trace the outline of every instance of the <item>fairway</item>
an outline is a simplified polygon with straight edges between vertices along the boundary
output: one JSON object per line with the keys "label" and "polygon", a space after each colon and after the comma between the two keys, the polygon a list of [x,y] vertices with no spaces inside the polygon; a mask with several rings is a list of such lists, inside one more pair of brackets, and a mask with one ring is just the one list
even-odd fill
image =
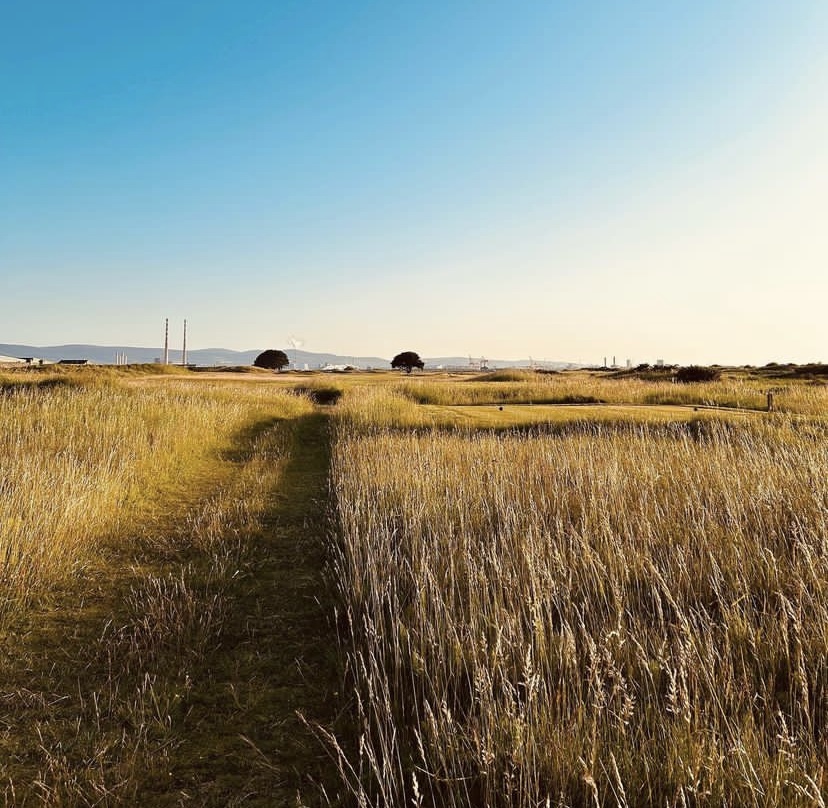
{"label": "fairway", "polygon": [[542,424],[557,424],[576,421],[597,423],[609,422],[662,423],[703,419],[718,419],[754,417],[759,414],[754,411],[688,405],[586,404],[580,405],[511,404],[498,406],[490,405],[423,405],[423,411],[438,424],[451,424],[476,428],[503,428]]}

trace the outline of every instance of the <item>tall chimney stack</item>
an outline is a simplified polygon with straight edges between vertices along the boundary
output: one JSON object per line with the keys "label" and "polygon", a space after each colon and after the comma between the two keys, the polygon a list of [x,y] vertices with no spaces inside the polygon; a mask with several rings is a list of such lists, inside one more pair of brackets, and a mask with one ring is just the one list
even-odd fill
{"label": "tall chimney stack", "polygon": [[165,339],[164,344],[163,363],[164,365],[168,364],[169,360],[169,322],[168,318],[165,318]]}
{"label": "tall chimney stack", "polygon": [[182,361],[182,365],[187,366],[187,321],[188,320],[184,319],[183,326],[183,338]]}

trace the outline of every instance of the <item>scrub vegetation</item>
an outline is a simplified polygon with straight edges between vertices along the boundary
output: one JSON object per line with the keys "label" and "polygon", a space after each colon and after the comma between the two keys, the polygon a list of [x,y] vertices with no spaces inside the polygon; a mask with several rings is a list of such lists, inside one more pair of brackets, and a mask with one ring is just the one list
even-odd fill
{"label": "scrub vegetation", "polygon": [[415,380],[391,372],[330,377],[286,373],[217,379],[206,373],[87,369],[70,372],[10,373],[0,379],[0,791],[9,806],[163,805],[556,806],[822,806],[828,785],[828,388],[817,378],[723,371],[718,381],[678,384],[626,374],[512,371],[473,377],[427,374]]}

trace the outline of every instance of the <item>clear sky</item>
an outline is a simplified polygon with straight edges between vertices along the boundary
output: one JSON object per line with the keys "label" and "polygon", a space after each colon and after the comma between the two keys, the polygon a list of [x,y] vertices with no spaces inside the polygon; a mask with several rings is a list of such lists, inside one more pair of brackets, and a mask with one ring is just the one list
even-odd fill
{"label": "clear sky", "polygon": [[828,4],[822,0],[607,0],[356,2],[345,0],[141,0],[5,0],[0,13],[0,342],[159,345],[166,316],[174,329],[187,317],[192,348],[286,348],[289,335],[301,336],[306,350],[387,356],[409,348],[427,356],[459,354],[598,362],[605,356],[642,361],[749,363],[828,360]]}

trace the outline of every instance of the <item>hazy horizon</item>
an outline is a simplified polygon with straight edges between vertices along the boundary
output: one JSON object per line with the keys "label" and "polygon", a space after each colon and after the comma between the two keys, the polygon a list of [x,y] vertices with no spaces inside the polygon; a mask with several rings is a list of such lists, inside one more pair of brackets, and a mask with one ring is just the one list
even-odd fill
{"label": "hazy horizon", "polygon": [[292,335],[309,352],[388,356],[410,348],[425,356],[527,357],[594,364],[605,356],[637,362],[748,364],[821,361],[828,333],[822,309],[828,288],[828,229],[822,220],[828,181],[828,52],[828,5],[814,1],[671,4],[588,2],[582,4],[431,2],[410,6],[370,3],[160,2],[126,6],[91,0],[70,4],[48,0],[6,10],[0,39],[0,276],[5,344],[161,345],[165,316],[176,333],[186,316],[191,348],[285,347]]}

